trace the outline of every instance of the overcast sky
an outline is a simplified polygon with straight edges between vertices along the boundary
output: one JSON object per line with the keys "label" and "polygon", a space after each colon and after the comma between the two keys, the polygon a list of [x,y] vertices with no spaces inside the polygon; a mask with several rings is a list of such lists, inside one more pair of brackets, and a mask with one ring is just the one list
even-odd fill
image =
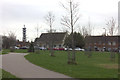
{"label": "overcast sky", "polygon": [[[45,24],[44,16],[48,13],[47,12],[51,11],[55,14],[56,20],[55,18],[55,23],[53,27],[55,29],[58,31],[63,31],[63,28],[64,26],[60,24],[60,20],[63,15],[65,15],[65,10],[60,6],[60,2],[65,3],[65,0],[0,0],[0,35],[6,34],[4,35],[6,35],[11,31],[15,33],[17,37],[17,39],[22,40],[22,29],[24,24],[26,25],[27,31],[27,40],[34,40],[37,36],[36,32],[35,27],[39,26],[40,30],[39,31],[39,35],[44,32],[46,32],[49,28],[50,27]],[[80,26],[87,26],[88,24],[89,19],[90,21],[92,26],[94,27],[92,33],[94,35],[99,35],[103,33],[104,31],[103,27],[104,28],[106,28],[106,24],[105,26],[107,20],[111,19],[111,17],[115,18],[117,22],[118,16],[118,1],[120,0],[74,0],[79,3],[79,12],[81,16],[80,17],[79,22],[78,22]],[[78,30],[78,28],[75,29]]]}

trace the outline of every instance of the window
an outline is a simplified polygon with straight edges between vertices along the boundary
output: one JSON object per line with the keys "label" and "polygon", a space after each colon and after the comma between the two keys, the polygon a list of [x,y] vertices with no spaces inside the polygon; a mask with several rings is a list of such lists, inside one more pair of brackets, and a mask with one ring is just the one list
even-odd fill
{"label": "window", "polygon": [[92,45],[92,43],[89,43],[89,45]]}
{"label": "window", "polygon": [[108,42],[108,45],[111,45],[111,42]]}
{"label": "window", "polygon": [[99,40],[99,45],[101,45],[101,42]]}
{"label": "window", "polygon": [[54,45],[54,49],[56,46],[57,45]]}
{"label": "window", "polygon": [[116,44],[116,42],[113,42],[112,45],[115,46]]}
{"label": "window", "polygon": [[102,44],[105,45],[105,43]]}
{"label": "window", "polygon": [[62,45],[59,45],[59,49],[61,46]]}
{"label": "window", "polygon": [[44,49],[46,46],[47,45],[44,45]]}
{"label": "window", "polygon": [[96,43],[93,44],[96,45]]}

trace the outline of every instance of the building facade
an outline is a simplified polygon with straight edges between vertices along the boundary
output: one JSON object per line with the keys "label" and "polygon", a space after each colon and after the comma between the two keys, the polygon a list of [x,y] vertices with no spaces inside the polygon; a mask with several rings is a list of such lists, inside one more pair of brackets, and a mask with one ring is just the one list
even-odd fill
{"label": "building facade", "polygon": [[114,51],[118,51],[120,47],[120,36],[87,36],[85,39],[86,45],[85,43],[85,47],[87,50],[90,46],[91,50],[94,50],[97,51],[95,50],[100,51],[106,51],[104,50],[108,51],[112,51],[110,50]]}

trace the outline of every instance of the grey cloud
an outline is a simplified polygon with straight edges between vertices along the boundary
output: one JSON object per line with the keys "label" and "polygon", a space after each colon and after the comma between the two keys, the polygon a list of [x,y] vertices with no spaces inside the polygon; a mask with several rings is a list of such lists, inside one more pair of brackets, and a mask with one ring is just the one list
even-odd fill
{"label": "grey cloud", "polygon": [[9,20],[13,21],[12,20],[14,21],[19,20],[17,21],[21,20],[19,21],[24,20],[22,21],[29,20],[33,20],[31,21],[36,20],[37,20],[41,18],[43,18],[41,17],[45,15],[44,14],[41,10],[39,6],[24,5],[17,5],[13,4],[15,5],[11,4],[7,4],[7,5],[2,6],[2,19],[6,21],[6,20],[10,21]]}

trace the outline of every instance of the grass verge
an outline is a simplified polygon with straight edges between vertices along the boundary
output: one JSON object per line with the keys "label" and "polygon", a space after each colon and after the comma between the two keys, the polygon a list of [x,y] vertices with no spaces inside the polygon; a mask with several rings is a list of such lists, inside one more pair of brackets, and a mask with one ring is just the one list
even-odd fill
{"label": "grass verge", "polygon": [[11,51],[9,49],[3,49],[1,54],[7,54]]}
{"label": "grass verge", "polygon": [[55,56],[57,57],[51,57],[49,53],[49,51],[40,51],[40,54],[31,53],[25,56],[25,58],[29,61],[34,64],[50,70],[64,74],[70,76],[74,78],[118,78],[118,69],[114,68],[107,68],[103,66],[101,68],[101,64],[112,65],[117,64],[118,62],[118,58],[116,53],[115,57],[116,55],[115,61],[111,61],[110,58],[110,53],[106,52],[100,53],[102,52],[92,52],[92,54],[91,58],[88,58],[85,54],[84,56],[84,52],[76,52],[76,57],[77,65],[68,65],[67,62],[68,57],[67,56],[67,52],[65,51],[55,51]]}
{"label": "grass verge", "polygon": [[[28,50],[26,49],[16,49],[11,53],[28,53]],[[6,54],[10,53],[10,49],[4,49],[3,48],[2,53],[0,53],[1,54]]]}
{"label": "grass verge", "polygon": [[2,75],[0,77],[2,77],[2,80],[20,80],[22,79],[18,78],[10,73],[2,69],[0,69],[0,70],[2,73]]}

